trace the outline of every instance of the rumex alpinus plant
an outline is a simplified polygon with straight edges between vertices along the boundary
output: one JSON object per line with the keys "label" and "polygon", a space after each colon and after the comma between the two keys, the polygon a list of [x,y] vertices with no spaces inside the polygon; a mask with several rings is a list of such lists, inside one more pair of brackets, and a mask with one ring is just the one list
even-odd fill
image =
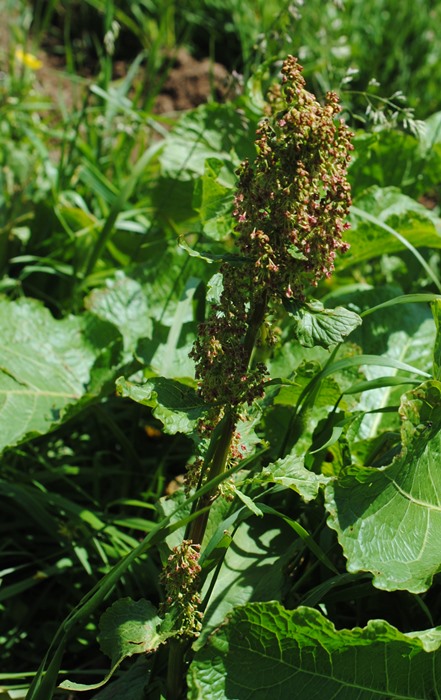
{"label": "rumex alpinus plant", "polygon": [[[243,162],[240,168],[233,215],[236,221],[237,242],[242,258],[240,264],[224,263],[221,269],[223,288],[218,303],[213,304],[209,317],[200,327],[192,352],[195,363],[200,395],[210,408],[199,424],[202,434],[211,436],[211,444],[205,455],[195,462],[187,478],[192,485],[201,485],[218,476],[241,458],[240,439],[236,429],[239,417],[243,418],[247,407],[263,395],[267,373],[265,364],[253,362],[253,353],[260,341],[267,314],[286,300],[304,301],[310,288],[333,272],[335,255],[348,249],[342,237],[351,200],[346,173],[351,151],[351,133],[343,121],[335,121],[340,109],[337,94],[329,93],[323,106],[306,90],[301,67],[296,58],[289,56],[283,63],[281,85],[270,90],[268,112],[257,131],[255,163]],[[201,571],[187,559],[196,561],[204,536],[210,505],[219,494],[218,488],[205,494],[196,506],[205,512],[190,524],[186,541],[171,555],[164,577],[166,599],[172,607],[180,608],[180,634],[183,638],[194,636],[200,627],[200,620],[195,614],[195,591],[188,578],[191,571],[196,579]],[[176,697],[176,678],[170,678],[169,697]],[[186,645],[174,646],[171,655],[183,654]],[[173,675],[180,666],[175,659],[170,665]],[[266,334],[266,342],[271,342],[272,332],[270,327]]]}

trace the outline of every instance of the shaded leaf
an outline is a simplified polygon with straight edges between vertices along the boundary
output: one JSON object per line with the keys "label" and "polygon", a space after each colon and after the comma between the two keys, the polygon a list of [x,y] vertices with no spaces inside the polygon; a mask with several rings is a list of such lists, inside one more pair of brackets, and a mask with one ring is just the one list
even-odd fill
{"label": "shaded leaf", "polygon": [[[225,558],[209,600],[204,616],[202,634],[195,644],[197,648],[201,647],[207,637],[222,621],[227,613],[237,605],[251,600],[258,601],[281,599],[285,578],[285,568],[299,546],[299,540],[293,540],[292,534],[287,527],[280,524],[274,517],[268,515],[264,518],[251,518],[240,524],[231,542],[231,532],[238,523],[220,525],[213,538],[218,548],[224,545],[228,547]],[[209,542],[208,549],[211,553],[200,559],[204,566],[210,565],[210,559],[216,552],[212,550]],[[203,590],[203,596],[209,587],[211,580],[210,575]]]}
{"label": "shaded leaf", "polygon": [[435,379],[441,380],[441,300],[437,300],[432,302],[431,306],[436,328],[436,336],[434,345],[433,356],[433,371]]}
{"label": "shaded leaf", "polygon": [[403,395],[400,409],[401,419],[401,451],[389,465],[378,469],[352,466],[337,480],[326,487],[326,507],[329,513],[328,523],[337,533],[347,559],[349,572],[370,571],[374,576],[374,584],[379,588],[390,590],[407,590],[414,593],[425,591],[431,584],[433,577],[441,568],[441,557],[439,545],[441,528],[441,474],[439,468],[441,456],[441,383],[434,379]]}
{"label": "shaded leaf", "polygon": [[295,698],[300,693],[305,700],[320,698],[338,698],[342,700],[372,700],[391,698],[402,700],[426,700],[437,697],[441,673],[441,632],[439,628],[420,633],[404,634],[386,622],[379,620],[370,621],[365,628],[336,630],[333,624],[314,609],[305,606],[289,612],[276,602],[252,603],[235,609],[227,618],[225,622],[209,639],[205,647],[197,652],[188,674],[189,700],[201,700],[208,697],[212,700],[266,700],[270,697],[281,698]]}
{"label": "shaded leaf", "polygon": [[138,403],[152,407],[155,417],[163,423],[165,432],[172,434],[179,432],[187,434],[193,431],[198,420],[206,410],[206,406],[193,388],[175,380],[162,377],[153,378],[144,384],[137,384],[120,377],[116,383],[117,393],[121,396],[130,398]]}
{"label": "shaded leaf", "polygon": [[138,282],[119,273],[114,279],[107,282],[106,287],[94,289],[85,302],[86,307],[98,317],[111,323],[119,329],[124,339],[125,350],[129,353],[133,353],[140,338],[152,338],[152,322],[149,313],[145,291]]}

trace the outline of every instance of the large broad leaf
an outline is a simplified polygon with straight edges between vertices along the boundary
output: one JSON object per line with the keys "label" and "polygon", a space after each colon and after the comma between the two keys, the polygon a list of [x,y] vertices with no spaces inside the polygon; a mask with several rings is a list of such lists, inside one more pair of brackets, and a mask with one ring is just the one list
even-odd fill
{"label": "large broad leaf", "polygon": [[341,478],[326,487],[326,507],[329,513],[329,525],[336,530],[351,572],[372,571],[375,586],[388,590],[403,589],[417,594],[428,589],[434,576],[441,568],[441,470],[441,383],[434,379],[403,395],[400,412],[402,418],[401,435],[401,451],[390,465],[379,469],[352,466]]}
{"label": "large broad leaf", "polygon": [[[281,598],[285,577],[285,569],[300,544],[299,540],[293,543],[292,532],[285,526],[281,525],[278,519],[267,516],[263,518],[253,519],[241,523],[230,545],[209,600],[204,616],[201,636],[195,644],[199,648],[209,634],[221,623],[227,613],[236,605],[250,601],[267,601]],[[209,588],[211,577],[208,577],[203,593]],[[225,535],[229,535],[224,525]]]}
{"label": "large broad leaf", "polygon": [[384,621],[374,619],[364,628],[336,630],[333,624],[314,609],[303,607],[289,612],[276,602],[249,604],[235,609],[225,622],[209,639],[206,647],[197,652],[188,674],[189,700],[267,700],[271,698],[301,698],[305,700],[335,699],[344,700],[385,700],[391,698],[398,700],[426,700],[438,698],[441,675],[441,630],[437,628],[420,633],[404,634]]}
{"label": "large broad leaf", "polygon": [[380,187],[395,186],[408,195],[417,196],[427,190],[427,180],[423,171],[428,157],[421,148],[419,140],[414,136],[402,131],[385,129],[374,132],[361,131],[353,138],[355,147],[349,173],[352,191],[355,196],[375,184]]}
{"label": "large broad leaf", "polygon": [[0,377],[0,450],[17,444],[25,440],[48,432],[101,393],[104,385],[113,379],[113,373],[122,360],[122,337],[113,325],[90,314],[58,320],[54,319],[48,310],[37,301],[24,299],[14,302],[1,298],[0,303],[1,344]]}

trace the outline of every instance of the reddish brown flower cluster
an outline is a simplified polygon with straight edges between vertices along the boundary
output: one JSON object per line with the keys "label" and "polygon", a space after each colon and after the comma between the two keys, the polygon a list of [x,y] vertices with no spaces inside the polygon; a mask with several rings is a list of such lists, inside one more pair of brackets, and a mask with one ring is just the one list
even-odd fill
{"label": "reddish brown flower cluster", "polygon": [[257,133],[257,155],[253,165],[245,160],[240,169],[234,214],[239,246],[245,259],[242,264],[224,264],[223,269],[223,290],[219,303],[213,305],[209,318],[200,328],[192,353],[202,396],[208,402],[220,406],[238,407],[241,403],[250,403],[262,393],[266,370],[262,365],[250,368],[252,351],[263,323],[268,303],[288,297],[303,300],[307,289],[333,272],[336,253],[347,251],[348,245],[341,240],[350,204],[350,187],[345,176],[351,149],[351,133],[342,121],[336,123],[335,119],[340,110],[337,95],[328,93],[324,107],[306,90],[301,67],[292,55],[283,64],[281,85],[272,89],[269,98],[269,115],[263,120]]}
{"label": "reddish brown flower cluster", "polygon": [[162,614],[170,612],[172,608],[176,610],[179,622],[179,634],[186,636],[197,636],[201,628],[201,621],[202,615],[198,608],[201,602],[199,590],[199,578],[201,571],[201,567],[199,563],[200,551],[200,545],[193,544],[191,540],[183,540],[181,544],[173,548],[173,553],[169,556],[168,561],[161,574],[161,583],[165,586],[166,598],[162,606]]}
{"label": "reddish brown flower cluster", "polygon": [[335,118],[341,110],[336,93],[328,93],[325,105],[320,105],[312,94],[305,90],[302,68],[294,57],[290,56],[285,60],[282,70],[282,85],[274,87],[269,96],[270,114],[262,123],[257,133],[257,157],[251,166],[246,160],[241,167],[234,214],[242,252],[254,262],[254,283],[269,289],[273,295],[292,297],[302,300],[307,288],[333,272],[336,253],[347,251],[348,245],[342,241],[342,233],[348,226],[344,221],[350,206],[350,187],[345,176],[352,146],[350,142],[351,133],[342,121],[335,123]]}
{"label": "reddish brown flower cluster", "polygon": [[197,376],[201,381],[200,387],[201,395],[209,404],[234,406],[244,403],[251,403],[262,392],[261,379],[267,369],[261,365],[249,370],[249,352],[244,342],[248,329],[250,301],[253,297],[253,284],[249,277],[249,271],[242,266],[238,267],[224,265],[222,269],[223,277],[223,289],[219,303],[212,305],[211,313],[207,321],[199,325],[199,332],[190,356],[196,359]]}

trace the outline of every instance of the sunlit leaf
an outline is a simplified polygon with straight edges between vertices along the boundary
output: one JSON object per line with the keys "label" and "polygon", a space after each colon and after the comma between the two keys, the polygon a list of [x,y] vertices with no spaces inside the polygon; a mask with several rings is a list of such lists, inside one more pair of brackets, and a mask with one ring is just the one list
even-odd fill
{"label": "sunlit leaf", "polygon": [[301,696],[310,700],[317,698],[338,698],[342,700],[376,700],[380,698],[396,698],[402,700],[426,700],[437,697],[441,670],[441,632],[439,628],[420,633],[404,634],[386,622],[372,619],[365,628],[338,629],[316,609],[304,607],[289,612],[276,602],[263,603],[252,603],[236,608],[210,637],[205,647],[197,652],[188,674],[189,700],[223,700],[228,697],[237,700],[266,700],[270,697],[285,698],[296,698],[301,690]]}
{"label": "sunlit leaf", "polygon": [[348,572],[369,571],[373,573],[375,586],[388,590],[402,589],[417,593],[427,590],[434,576],[441,568],[441,557],[439,545],[441,529],[441,473],[439,467],[441,456],[441,383],[434,379],[403,395],[401,405],[401,451],[389,465],[379,469],[352,466],[337,480],[326,487],[326,507],[329,513],[329,525],[336,530],[348,563]]}

